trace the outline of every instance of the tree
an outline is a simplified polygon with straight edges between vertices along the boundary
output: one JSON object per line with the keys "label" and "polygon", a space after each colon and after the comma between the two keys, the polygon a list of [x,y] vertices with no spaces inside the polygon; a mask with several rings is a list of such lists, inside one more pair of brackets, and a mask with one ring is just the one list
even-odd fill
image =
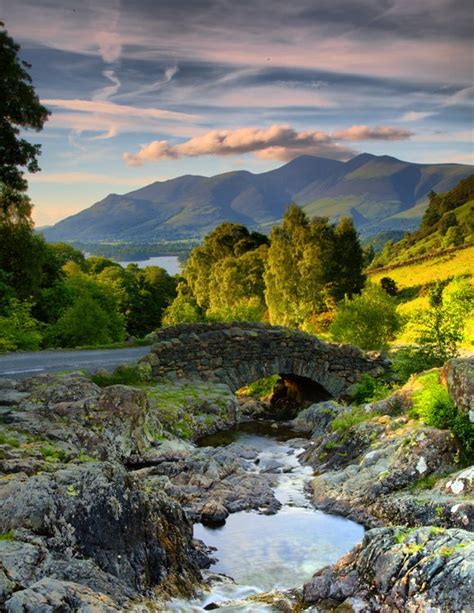
{"label": "tree", "polygon": [[316,217],[310,221],[304,212],[297,205],[293,204],[285,212],[281,226],[275,226],[272,231],[264,275],[265,285],[265,295],[271,323],[299,327],[329,308],[333,301],[341,298],[345,295],[351,296],[362,289],[365,278],[363,274],[363,253],[358,236],[350,219],[344,218],[334,227],[326,217]]}
{"label": "tree", "polygon": [[398,294],[398,289],[396,281],[390,277],[383,277],[380,281],[380,285],[381,287],[388,295],[393,296],[397,296]]}
{"label": "tree", "polygon": [[[4,28],[4,24],[0,22],[0,184],[4,194],[6,189],[12,192],[26,192],[27,184],[23,176],[23,168],[32,173],[37,172],[39,168],[37,159],[40,152],[40,145],[32,144],[20,137],[20,129],[30,128],[37,131],[41,130],[49,114],[48,110],[41,104],[32,84],[28,69],[32,67],[24,61],[19,59],[18,54],[20,48],[8,34]],[[5,215],[5,204],[3,203],[3,215]]]}
{"label": "tree", "polygon": [[444,236],[450,228],[458,226],[458,221],[455,212],[448,212],[442,217],[439,223],[439,227],[440,233]]}
{"label": "tree", "polygon": [[262,245],[268,244],[268,238],[256,232],[251,232],[243,225],[231,223],[223,223],[216,227],[211,233],[206,236],[202,245],[192,250],[184,268],[183,275],[199,307],[206,311],[210,305],[210,286],[213,268],[217,263],[226,258],[237,258],[248,252],[256,250]]}
{"label": "tree", "polygon": [[[71,303],[61,315],[56,323],[52,328],[49,340],[52,344],[59,343],[64,346],[75,346],[83,344],[97,344],[121,341],[125,338],[124,318],[120,312],[117,296],[111,288],[104,283],[87,275],[78,269],[77,265],[69,262],[71,270],[65,280],[65,289],[68,293]],[[93,325],[93,318],[89,313],[97,315],[97,324]],[[94,329],[97,333],[95,339],[93,335]],[[69,332],[67,325],[73,326]],[[90,306],[90,313],[86,309]],[[101,314],[105,314],[105,318]]]}
{"label": "tree", "polygon": [[429,308],[418,311],[412,318],[409,324],[417,347],[417,352],[430,366],[441,365],[447,360],[458,355],[459,345],[463,341],[467,317],[474,311],[474,289],[466,279],[460,279],[452,282],[447,286],[442,283],[438,283],[431,289],[429,297]]}
{"label": "tree", "polygon": [[[238,257],[229,256],[216,262],[210,271],[209,290],[209,308],[207,312],[207,316],[223,312],[230,313],[238,306],[252,304],[252,317],[255,318],[255,307],[262,315],[265,310],[264,287],[263,277],[267,247],[262,245],[256,249],[245,252]],[[240,308],[239,312],[242,316],[246,309]]]}
{"label": "tree", "polygon": [[393,339],[400,326],[400,322],[396,310],[396,302],[379,286],[369,283],[360,295],[350,299],[346,296],[339,305],[333,322],[330,327],[330,332],[336,341],[351,343],[365,350],[385,349],[389,341]]}
{"label": "tree", "polygon": [[331,295],[337,300],[341,299],[345,296],[351,297],[355,294],[359,294],[364,286],[366,277],[363,273],[364,263],[364,253],[359,240],[358,234],[350,217],[343,217],[336,226],[334,233],[334,249],[331,255],[332,267],[328,269],[331,276],[327,279],[331,286],[330,291]]}
{"label": "tree", "polygon": [[[32,232],[30,226],[24,223],[7,223],[0,223],[0,268],[8,275],[9,283],[14,290],[16,295],[20,299],[35,299],[45,281],[46,270],[50,280],[54,276],[52,267],[48,268],[48,260],[51,265],[50,258],[51,254],[45,242],[41,236]],[[54,270],[59,272],[59,267]]]}
{"label": "tree", "polygon": [[274,226],[271,233],[266,266],[264,275],[265,287],[265,296],[271,323],[292,326],[298,326],[314,312],[319,308],[319,290],[322,285],[322,273],[315,260],[316,254],[312,249],[315,245],[311,238],[310,222],[306,215],[296,204],[292,204],[287,209],[284,214],[281,226]]}
{"label": "tree", "polygon": [[442,247],[445,248],[456,247],[461,246],[464,242],[464,238],[463,233],[459,225],[451,225],[447,230],[442,242]]}

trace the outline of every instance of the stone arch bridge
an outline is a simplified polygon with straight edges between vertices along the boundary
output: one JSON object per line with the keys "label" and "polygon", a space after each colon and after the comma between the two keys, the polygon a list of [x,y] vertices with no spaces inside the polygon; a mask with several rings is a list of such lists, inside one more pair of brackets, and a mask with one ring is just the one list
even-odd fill
{"label": "stone arch bridge", "polygon": [[204,380],[226,384],[234,391],[258,379],[273,374],[308,379],[322,387],[333,398],[347,397],[349,388],[366,372],[376,377],[387,368],[387,362],[379,357],[368,355],[349,345],[329,344],[298,330],[253,323],[224,324],[212,323],[208,324],[183,324],[162,329],[158,332],[150,353],[141,360],[151,363],[153,378]]}

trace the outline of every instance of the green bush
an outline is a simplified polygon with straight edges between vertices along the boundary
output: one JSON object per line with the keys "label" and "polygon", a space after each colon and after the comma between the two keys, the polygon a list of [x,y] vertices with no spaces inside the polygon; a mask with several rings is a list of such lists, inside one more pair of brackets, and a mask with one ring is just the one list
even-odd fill
{"label": "green bush", "polygon": [[474,425],[469,420],[469,416],[458,412],[446,388],[439,381],[439,374],[436,370],[420,376],[417,381],[422,384],[422,389],[414,394],[411,416],[422,420],[426,425],[441,429],[447,429],[451,431],[460,444],[461,450],[461,458],[464,463],[471,463],[474,459]]}
{"label": "green bush", "polygon": [[417,378],[417,382],[422,385],[422,389],[413,395],[413,405],[411,411],[412,416],[423,421],[427,425],[442,429],[447,429],[456,416],[457,412],[453,402],[446,388],[439,383],[439,375],[438,371],[431,371]]}
{"label": "green bush", "polygon": [[28,302],[21,302],[16,299],[12,299],[9,304],[6,311],[6,316],[0,316],[0,351],[17,350],[17,349],[28,350],[35,350],[39,349],[42,339],[42,335],[40,329],[41,326],[37,320],[32,317],[31,312],[32,304]]}
{"label": "green bush", "polygon": [[76,302],[63,313],[55,327],[55,335],[60,345],[70,347],[107,344],[124,340],[124,327],[122,318],[117,311],[107,311],[100,305],[98,301],[88,294],[78,297]]}
{"label": "green bush", "polygon": [[386,398],[392,391],[390,386],[384,382],[377,379],[366,373],[361,376],[361,378],[355,387],[353,395],[353,399],[356,404],[362,404],[372,402]]}
{"label": "green bush", "polygon": [[170,326],[185,323],[193,323],[205,321],[200,309],[195,299],[186,293],[179,286],[177,296],[169,306],[164,311],[162,321],[163,326]]}
{"label": "green bush", "polygon": [[241,300],[233,306],[223,306],[213,311],[209,310],[206,313],[206,320],[211,321],[232,322],[236,321],[253,322],[258,322],[262,321],[265,312],[265,308],[261,303],[257,297]]}
{"label": "green bush", "polygon": [[422,347],[408,347],[398,350],[392,357],[392,368],[400,383],[405,383],[412,375],[440,365],[440,360],[433,355],[424,351]]}
{"label": "green bush", "polygon": [[380,287],[373,284],[368,284],[361,294],[351,299],[345,298],[338,306],[335,318],[330,327],[330,332],[336,341],[350,343],[366,350],[384,349],[389,341],[393,339],[400,326],[400,321],[397,313],[395,300]]}
{"label": "green bush", "polygon": [[430,289],[429,298],[429,307],[418,311],[408,320],[408,325],[415,339],[416,347],[412,352],[419,354],[419,361],[424,359],[426,363],[425,368],[435,365],[439,366],[449,359],[458,355],[459,344],[463,341],[467,318],[474,310],[474,290],[469,281],[463,278],[458,278],[448,284],[440,282]]}

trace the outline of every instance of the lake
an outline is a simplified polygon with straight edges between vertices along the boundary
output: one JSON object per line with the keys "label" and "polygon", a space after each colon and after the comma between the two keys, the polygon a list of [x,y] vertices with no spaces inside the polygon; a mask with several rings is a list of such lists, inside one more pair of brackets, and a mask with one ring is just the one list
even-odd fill
{"label": "lake", "polygon": [[137,265],[139,268],[143,268],[147,266],[158,266],[165,269],[170,275],[175,275],[180,273],[181,269],[181,265],[177,256],[155,256],[149,258],[145,260],[133,261],[122,261],[118,262],[121,266],[126,267],[127,265],[132,263]]}

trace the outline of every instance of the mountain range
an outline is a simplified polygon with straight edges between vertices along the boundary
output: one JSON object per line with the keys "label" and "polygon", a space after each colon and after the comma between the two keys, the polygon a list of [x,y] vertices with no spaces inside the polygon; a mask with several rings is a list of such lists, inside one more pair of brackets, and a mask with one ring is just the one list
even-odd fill
{"label": "mountain range", "polygon": [[385,230],[410,230],[417,227],[427,203],[429,191],[445,192],[474,171],[474,166],[455,164],[415,164],[387,156],[379,156],[363,153],[346,162],[310,156],[301,156],[272,171],[256,174],[246,171],[229,172],[210,177],[187,175],[164,181],[158,181],[123,195],[111,194],[88,208],[41,231],[48,241],[88,241],[117,240],[138,242],[142,241],[169,240],[202,236],[223,221],[242,223],[253,229],[267,230],[280,220],[287,205],[292,201],[301,205],[310,216],[327,216],[334,220],[343,215],[350,215],[363,237]]}

